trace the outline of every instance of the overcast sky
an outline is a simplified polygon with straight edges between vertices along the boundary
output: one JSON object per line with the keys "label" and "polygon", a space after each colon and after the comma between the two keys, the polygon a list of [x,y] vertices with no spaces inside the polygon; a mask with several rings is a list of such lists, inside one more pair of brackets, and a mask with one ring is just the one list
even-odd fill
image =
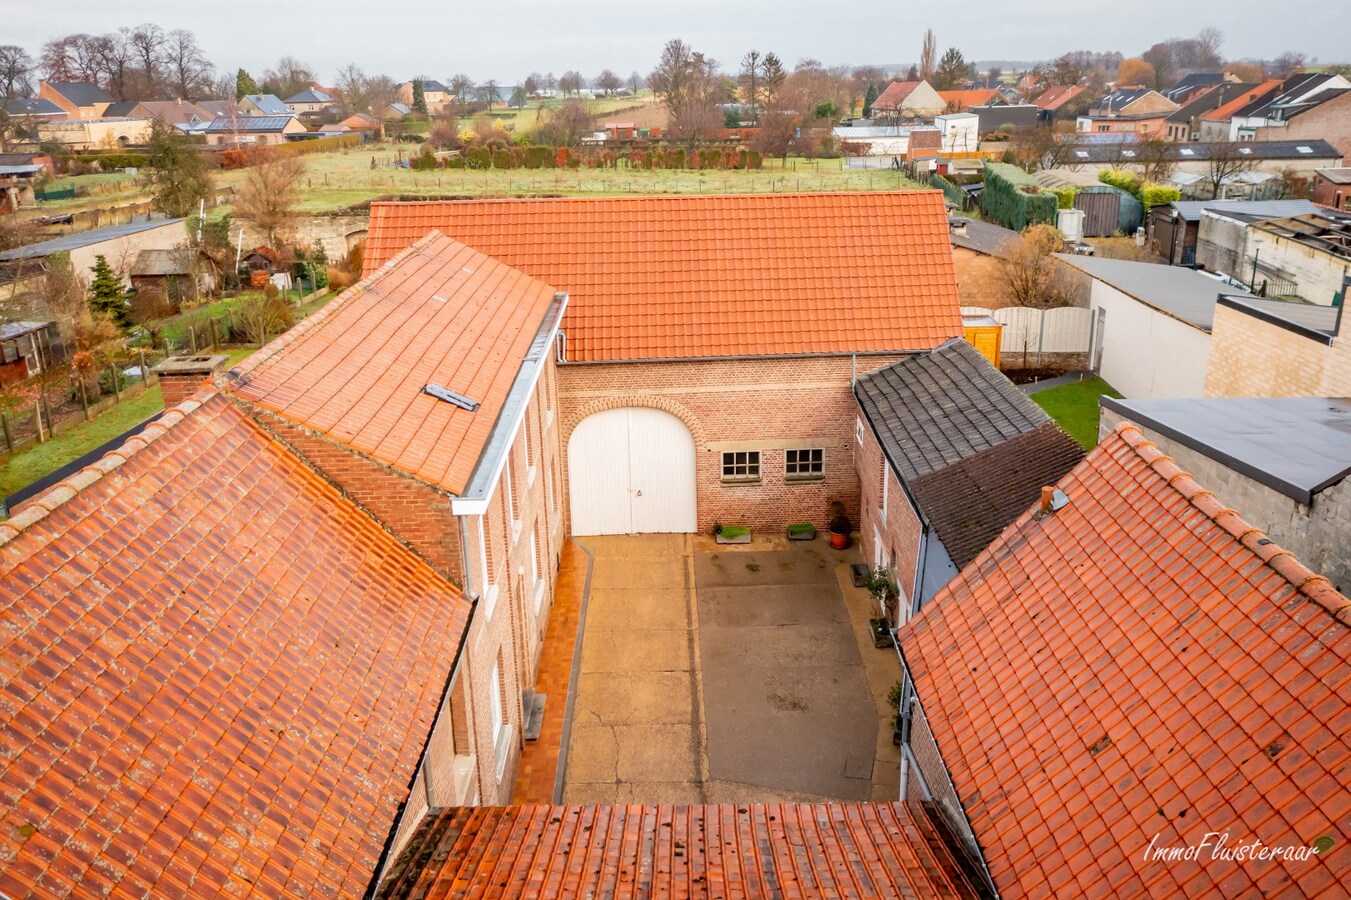
{"label": "overcast sky", "polygon": [[[36,56],[45,40],[74,31],[98,33],[151,20],[165,28],[191,28],[217,67],[231,71],[242,66],[256,76],[287,53],[311,64],[326,83],[346,62],[402,80],[420,74],[439,79],[461,71],[476,79],[512,84],[533,70],[558,74],[574,67],[590,78],[607,66],[622,75],[651,70],[666,39],[679,36],[731,69],[748,48],[777,52],[790,66],[802,57],[814,57],[828,64],[898,64],[918,59],[926,5],[894,2],[848,4],[801,0],[743,3],[703,0],[646,3],[641,0],[486,0],[439,5],[353,0],[249,4],[167,4],[159,0],[69,0],[41,3],[0,0],[0,43],[19,43]],[[1071,0],[965,0],[960,4],[928,6],[940,49],[957,45],[969,59],[1036,61],[1073,49],[1119,50],[1131,57],[1160,39],[1189,36],[1208,24],[1222,28],[1226,58],[1272,57],[1293,49],[1326,62],[1350,62],[1351,2],[1336,0],[1313,9],[1269,0]]]}

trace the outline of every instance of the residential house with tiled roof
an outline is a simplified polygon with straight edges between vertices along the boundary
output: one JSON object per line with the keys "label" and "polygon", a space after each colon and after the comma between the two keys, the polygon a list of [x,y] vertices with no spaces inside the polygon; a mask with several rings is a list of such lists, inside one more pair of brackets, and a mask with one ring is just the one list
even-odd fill
{"label": "residential house with tiled roof", "polygon": [[[1271,128],[1283,128],[1285,123],[1337,96],[1351,88],[1351,81],[1341,75],[1330,73],[1309,73],[1295,74],[1281,83],[1279,89],[1235,111],[1231,120],[1231,140],[1255,140],[1260,130]],[[1325,138],[1329,136],[1319,133],[1312,137]],[[1305,137],[1304,133],[1292,137]]]}
{"label": "residential house with tiled roof", "polygon": [[1249,94],[1260,86],[1255,83],[1240,83],[1224,81],[1192,92],[1192,98],[1166,117],[1165,136],[1170,141],[1197,141],[1201,139],[1201,121],[1203,116],[1218,110],[1235,99]]}
{"label": "residential house with tiled roof", "polygon": [[271,94],[245,95],[237,100],[237,108],[243,116],[273,117],[291,116],[292,112],[286,104],[279,98]]}
{"label": "residential house with tiled roof", "polygon": [[1033,102],[1038,109],[1042,111],[1044,120],[1049,121],[1055,118],[1061,118],[1066,111],[1078,112],[1073,107],[1078,105],[1078,100],[1088,89],[1082,85],[1074,85],[1054,85],[1047,88],[1037,96]]}
{"label": "residential house with tiled roof", "polygon": [[1351,602],[1185,472],[1133,426],[1121,425],[959,575],[899,633],[908,692],[903,704],[903,799],[934,801],[972,854],[979,854],[999,896],[1259,896],[1342,897],[1351,891],[1351,748],[1347,741],[1351,676]]}
{"label": "residential house with tiled roof", "polygon": [[1160,94],[1178,105],[1186,105],[1194,99],[1220,85],[1238,80],[1231,76],[1220,72],[1189,72],[1168,88],[1161,90]]}
{"label": "residential house with tiled roof", "polygon": [[556,397],[555,344],[567,297],[552,287],[456,241],[433,233],[418,241],[321,310],[236,367],[215,378],[227,395],[439,572],[477,601],[475,625],[467,639],[468,705],[481,713],[460,725],[459,742],[478,761],[467,774],[479,803],[507,802],[532,705],[521,699],[534,683],[542,633],[549,614],[563,535],[560,418]]}
{"label": "residential house with tiled roof", "polygon": [[944,842],[942,822],[919,804],[745,804],[720,806],[542,806],[499,809],[445,809],[425,819],[376,895],[382,900],[496,896],[519,897],[667,896],[754,897],[910,897],[975,898],[987,895],[980,875],[965,868]]}
{"label": "residential house with tiled roof", "polygon": [[114,102],[114,98],[96,84],[85,82],[60,82],[40,80],[37,101],[46,100],[62,110],[72,119],[100,119],[105,117],[109,106]]}
{"label": "residential house with tiled roof", "polygon": [[1279,117],[1269,118],[1265,124],[1254,126],[1253,141],[1276,140],[1323,139],[1335,146],[1345,159],[1351,158],[1351,87],[1326,89],[1311,97],[1308,101],[1280,111]]}
{"label": "residential house with tiled roof", "polygon": [[[429,114],[434,114],[443,110],[455,98],[449,88],[439,81],[430,79],[421,79],[422,83],[424,100]],[[399,103],[411,110],[414,104],[414,81],[410,80],[401,84],[397,89],[396,98]]]}
{"label": "residential house with tiled roof", "polygon": [[974,106],[1007,105],[1004,98],[996,89],[974,89],[970,90],[953,90],[936,92],[945,104],[945,112],[967,112]]}
{"label": "residential house with tiled roof", "polygon": [[290,112],[297,115],[319,113],[336,104],[335,98],[326,92],[313,88],[308,88],[290,97],[286,98],[283,102]]}
{"label": "residential house with tiled roof", "polygon": [[946,101],[925,81],[891,82],[881,93],[873,103],[871,108],[875,118],[890,121],[932,117],[944,113],[947,107]]}
{"label": "residential house with tiled roof", "polygon": [[1202,114],[1199,120],[1200,135],[1199,140],[1208,142],[1237,140],[1237,127],[1232,120],[1239,110],[1244,109],[1279,90],[1282,84],[1281,80],[1269,80],[1261,83],[1237,94],[1220,106]]}
{"label": "residential house with tiled roof", "polygon": [[1076,131],[1083,133],[1098,133],[1129,132],[1145,137],[1163,133],[1167,117],[1178,110],[1180,105],[1155,90],[1136,86],[1117,88],[1094,101],[1087,110],[1076,118]]}
{"label": "residential house with tiled roof", "polygon": [[433,229],[569,294],[570,300],[558,349],[558,390],[572,534],[704,532],[720,521],[776,530],[802,520],[826,527],[832,501],[840,500],[856,520],[859,486],[851,446],[854,412],[849,388],[854,377],[963,335],[944,202],[939,192],[493,200],[373,204],[366,252],[367,274]]}
{"label": "residential house with tiled roof", "polygon": [[451,727],[451,709],[464,710],[464,638],[474,605],[469,598],[227,398],[208,388],[170,410],[122,446],[39,496],[0,527],[0,669],[6,689],[0,704],[0,890],[8,896],[360,896],[378,875],[402,822],[415,826],[421,804],[469,802],[473,795],[456,795],[450,774],[465,754]]}
{"label": "residential house with tiled roof", "polygon": [[854,453],[862,487],[860,538],[863,557],[870,566],[889,570],[900,591],[896,625],[915,612],[1037,500],[1044,485],[1056,482],[1083,457],[1083,448],[966,340],[955,340],[929,353],[918,354],[860,377],[854,387],[857,410]]}

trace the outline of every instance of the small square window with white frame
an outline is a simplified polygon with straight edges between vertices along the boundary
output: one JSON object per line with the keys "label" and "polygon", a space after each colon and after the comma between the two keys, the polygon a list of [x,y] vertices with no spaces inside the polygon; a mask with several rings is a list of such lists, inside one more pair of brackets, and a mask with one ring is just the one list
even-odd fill
{"label": "small square window with white frame", "polygon": [[819,480],[824,479],[824,450],[820,448],[790,449],[785,451],[785,479],[792,481]]}
{"label": "small square window with white frame", "polygon": [[722,455],[722,481],[734,483],[757,482],[761,480],[761,456],[760,451],[724,451]]}

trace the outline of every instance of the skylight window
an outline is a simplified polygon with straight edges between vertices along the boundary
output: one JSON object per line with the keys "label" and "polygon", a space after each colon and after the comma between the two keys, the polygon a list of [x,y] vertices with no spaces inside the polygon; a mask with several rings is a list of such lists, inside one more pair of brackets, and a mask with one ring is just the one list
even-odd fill
{"label": "skylight window", "polygon": [[1239,152],[1244,155],[1251,155],[1252,151],[1251,147],[1240,147]]}
{"label": "skylight window", "polygon": [[435,398],[471,412],[476,411],[479,407],[479,402],[434,383],[429,383],[423,388],[423,392]]}
{"label": "skylight window", "polygon": [[1308,146],[1300,145],[1296,147],[1297,151],[1302,154],[1312,154],[1312,149]]}
{"label": "skylight window", "polygon": [[1075,151],[1077,157],[1083,159],[1088,159],[1088,152],[1081,150]]}
{"label": "skylight window", "polygon": [[1123,150],[1122,153],[1123,156],[1129,158],[1134,158],[1136,154],[1133,150]]}
{"label": "skylight window", "polygon": [[1184,156],[1194,156],[1195,152],[1190,148],[1181,148],[1179,152]]}

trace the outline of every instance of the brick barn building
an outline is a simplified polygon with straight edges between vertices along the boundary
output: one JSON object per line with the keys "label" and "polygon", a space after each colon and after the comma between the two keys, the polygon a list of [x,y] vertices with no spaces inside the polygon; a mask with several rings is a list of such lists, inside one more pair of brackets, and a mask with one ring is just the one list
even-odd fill
{"label": "brick barn building", "polygon": [[570,299],[557,349],[558,387],[571,534],[706,531],[719,522],[774,530],[802,520],[824,527],[836,500],[858,521],[859,484],[850,447],[855,412],[849,390],[854,377],[963,335],[944,202],[938,191],[845,194],[500,200],[374,204],[366,253],[367,275],[433,229],[567,292]]}

